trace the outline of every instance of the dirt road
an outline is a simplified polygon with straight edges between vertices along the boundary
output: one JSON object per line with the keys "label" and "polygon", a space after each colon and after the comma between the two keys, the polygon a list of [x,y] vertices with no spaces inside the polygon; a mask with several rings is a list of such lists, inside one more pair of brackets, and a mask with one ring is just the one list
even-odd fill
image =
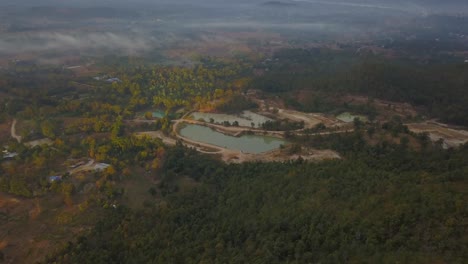
{"label": "dirt road", "polygon": [[431,141],[436,142],[441,139],[443,139],[443,148],[457,147],[464,144],[468,142],[468,131],[460,129],[455,129],[445,124],[440,123],[432,121],[417,123],[410,123],[406,124],[411,131],[416,133],[420,133],[427,132]]}
{"label": "dirt road", "polygon": [[[194,148],[203,153],[210,154],[220,155],[225,162],[234,163],[239,163],[249,161],[283,161],[298,158],[300,155],[293,156],[281,154],[281,151],[278,149],[263,153],[257,154],[245,153],[241,151],[229,149],[207,143],[195,141],[182,136],[178,133],[179,127],[182,123],[190,124],[194,124],[206,126],[216,130],[219,132],[235,136],[245,132],[252,132],[263,135],[266,134],[271,136],[284,137],[284,131],[266,131],[259,129],[244,127],[238,127],[232,126],[228,127],[217,124],[213,124],[185,118],[188,114],[180,119],[172,120],[172,137],[166,136],[159,131],[151,131],[135,133],[139,136],[147,136],[161,139],[165,143],[169,145],[174,145],[177,140],[180,140],[185,146]],[[314,150],[309,153],[303,153],[302,158],[308,160],[317,160],[341,158],[336,152],[329,150],[320,151]],[[346,129],[348,130],[328,131],[309,134],[310,136],[319,135],[325,135],[341,133],[347,133],[354,129]],[[307,119],[311,122],[315,123],[317,121],[310,121],[311,118],[319,119],[314,115],[300,116],[299,118]],[[295,131],[290,131],[294,134],[302,136],[306,133],[300,133],[303,129]],[[155,122],[152,120],[131,120],[139,122]],[[290,115],[300,115],[294,111],[286,113]]]}
{"label": "dirt road", "polygon": [[11,127],[11,137],[17,140],[19,144],[20,142],[21,144],[22,138],[22,137],[16,134],[16,125],[17,121],[18,120],[14,119]]}
{"label": "dirt road", "polygon": [[[195,141],[182,136],[178,132],[178,126],[183,123],[204,125],[219,130],[232,133],[234,132],[259,131],[264,131],[260,130],[240,127],[229,127],[192,120],[184,119],[173,120],[173,134],[187,146],[193,147],[203,153],[221,155],[222,160],[229,163],[240,163],[250,161],[283,161],[293,159],[297,159],[299,155],[294,156],[285,155],[278,149],[262,153],[254,154],[225,148],[207,143]],[[318,160],[340,158],[340,156],[335,152],[331,150],[322,150],[324,151],[314,150],[309,153],[301,155],[302,158],[308,160]],[[354,129],[323,132],[310,134],[310,136],[319,135],[325,135],[341,133],[346,133]],[[265,131],[271,135],[283,136],[285,132],[279,131]],[[210,152],[204,151],[202,148],[214,149],[216,151]],[[294,133],[297,135],[304,135],[306,134]]]}

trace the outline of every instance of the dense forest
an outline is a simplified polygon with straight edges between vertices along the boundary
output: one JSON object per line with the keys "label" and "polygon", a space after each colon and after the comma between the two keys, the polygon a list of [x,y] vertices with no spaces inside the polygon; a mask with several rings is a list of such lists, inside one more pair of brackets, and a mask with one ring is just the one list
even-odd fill
{"label": "dense forest", "polygon": [[[46,262],[63,263],[279,263],[392,263],[396,262],[417,263],[439,262],[446,263],[463,263],[467,258],[467,230],[463,223],[468,215],[466,186],[468,147],[446,151],[439,148],[429,148],[419,153],[398,144],[384,143],[373,146],[366,144],[358,132],[322,142],[342,142],[344,159],[319,163],[298,161],[282,163],[251,163],[227,165],[180,146],[170,150],[162,170],[163,176],[160,186],[160,196],[140,211],[133,211],[123,207],[108,209],[106,218],[87,234],[66,245],[56,254],[51,254]],[[192,189],[180,191],[177,179],[189,177],[198,183]]]}
{"label": "dense forest", "polygon": [[400,59],[388,59],[372,55],[364,55],[360,56],[349,52],[315,49],[309,50],[294,49],[280,51],[274,55],[273,59],[263,62],[255,67],[266,71],[252,81],[252,86],[268,92],[283,93],[287,96],[293,91],[305,90],[314,92],[308,103],[302,105],[289,96],[291,106],[307,111],[330,111],[343,105],[337,104],[335,98],[343,94],[356,94],[394,101],[407,102],[426,108],[427,113],[444,121],[461,125],[468,125],[468,96],[466,92],[468,81],[468,64],[442,63],[444,62],[428,64],[414,60]]}
{"label": "dense forest", "polygon": [[[57,251],[49,253],[45,263],[359,263],[429,262],[462,263],[468,256],[466,189],[468,170],[468,148],[466,144],[457,149],[443,149],[443,140],[431,144],[428,135],[411,133],[400,117],[373,122],[378,110],[371,104],[345,105],[339,98],[351,94],[411,103],[423,107],[426,114],[457,124],[467,124],[467,65],[431,64],[399,59],[389,60],[374,56],[360,56],[342,51],[293,49],[280,51],[271,58],[257,63],[241,60],[225,62],[207,58],[192,67],[166,66],[140,66],[115,70],[98,78],[81,78],[64,69],[24,67],[1,73],[0,92],[8,95],[0,101],[0,118],[8,131],[13,118],[20,120],[23,139],[27,141],[47,137],[51,144],[33,147],[11,140],[5,146],[18,155],[5,161],[0,168],[0,191],[26,199],[57,195],[69,209],[79,207],[80,213],[87,214],[86,205],[104,215],[72,241],[62,243]],[[282,131],[290,146],[282,146],[280,151],[299,155],[301,148],[331,150],[338,152],[342,159],[313,162],[301,160],[283,162],[228,164],[178,144],[174,147],[163,144],[162,140],[136,136],[133,132],[150,131],[170,136],[171,120],[193,110],[234,113],[260,106],[245,93],[249,88],[262,90],[261,96],[278,98],[286,107],[303,111],[333,113],[349,111],[366,115],[370,121],[355,120],[348,126],[351,132],[319,135],[312,134],[328,130],[323,123],[305,128],[305,122],[282,119],[265,122],[261,127],[266,130]],[[137,206],[129,206],[126,183],[143,178],[143,197]],[[71,174],[70,166],[79,162],[104,162],[110,166],[102,171]],[[160,119],[151,117],[154,109],[165,110],[167,115]],[[61,182],[49,182],[49,175],[61,175]],[[296,96],[306,90],[306,99]],[[92,194],[84,192],[91,185]],[[303,133],[291,133],[299,128]]]}
{"label": "dense forest", "polygon": [[0,264],[24,264],[215,263],[263,264],[418,263],[464,264],[468,262],[468,0],[244,0],[238,1],[216,0],[126,1],[62,0],[0,0]]}

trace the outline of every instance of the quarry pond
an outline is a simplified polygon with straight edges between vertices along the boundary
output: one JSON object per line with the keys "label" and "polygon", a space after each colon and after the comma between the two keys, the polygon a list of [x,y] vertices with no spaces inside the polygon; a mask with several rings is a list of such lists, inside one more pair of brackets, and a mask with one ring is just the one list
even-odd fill
{"label": "quarry pond", "polygon": [[165,111],[161,110],[158,109],[158,110],[153,111],[152,113],[152,117],[155,118],[162,118],[166,116],[166,115]]}
{"label": "quarry pond", "polygon": [[368,119],[366,116],[360,115],[355,115],[348,112],[345,112],[335,117],[339,120],[346,123],[350,123],[354,121],[355,118],[357,118],[362,121],[368,121]]}
{"label": "quarry pond", "polygon": [[257,154],[273,150],[278,148],[282,145],[286,143],[286,141],[282,139],[269,136],[253,135],[243,135],[239,137],[232,136],[223,134],[205,126],[193,124],[188,124],[179,130],[180,135],[188,139],[199,142],[213,145],[233,150],[241,151],[247,153]]}

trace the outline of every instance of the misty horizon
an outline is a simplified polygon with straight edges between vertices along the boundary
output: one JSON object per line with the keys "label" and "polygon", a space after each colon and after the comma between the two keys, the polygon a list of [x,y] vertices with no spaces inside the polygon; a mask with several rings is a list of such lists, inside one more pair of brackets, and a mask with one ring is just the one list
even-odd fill
{"label": "misty horizon", "polygon": [[[49,0],[41,2],[22,0],[8,3],[2,1],[0,5],[8,6],[0,13],[0,55],[12,55],[26,53],[46,53],[50,51],[63,52],[67,51],[84,52],[115,53],[125,55],[142,54],[164,46],[181,44],[177,39],[185,39],[195,43],[200,39],[209,39],[221,32],[235,31],[240,32],[258,31],[268,34],[279,34],[291,40],[306,34],[308,39],[320,41],[364,41],[372,38],[393,40],[400,38],[408,38],[418,27],[423,30],[433,27],[431,17],[444,16],[458,16],[468,9],[464,1],[402,1],[392,2],[375,0],[336,1],[318,0],[242,1],[234,2],[217,0],[193,1],[121,1],[67,1]],[[227,43],[239,41],[227,36],[219,38]],[[441,36],[431,33],[435,38],[444,39],[442,31]]]}

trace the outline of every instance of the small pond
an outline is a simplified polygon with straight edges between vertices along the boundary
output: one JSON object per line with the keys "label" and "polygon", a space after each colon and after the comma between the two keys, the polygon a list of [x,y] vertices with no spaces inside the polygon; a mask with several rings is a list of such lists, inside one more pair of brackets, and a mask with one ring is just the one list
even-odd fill
{"label": "small pond", "polygon": [[230,136],[216,131],[208,127],[198,125],[188,124],[180,130],[180,135],[197,142],[206,143],[230,149],[243,151],[243,152],[256,154],[276,149],[281,145],[286,143],[286,141],[275,137],[255,135],[243,135],[239,137]]}
{"label": "small pond", "polygon": [[162,118],[166,116],[165,111],[161,110],[156,110],[152,112],[152,117],[155,118]]}
{"label": "small pond", "polygon": [[348,112],[345,112],[335,117],[339,120],[348,123],[353,122],[355,118],[359,118],[361,122],[362,121],[364,122],[368,121],[367,117],[362,115],[354,115]]}

